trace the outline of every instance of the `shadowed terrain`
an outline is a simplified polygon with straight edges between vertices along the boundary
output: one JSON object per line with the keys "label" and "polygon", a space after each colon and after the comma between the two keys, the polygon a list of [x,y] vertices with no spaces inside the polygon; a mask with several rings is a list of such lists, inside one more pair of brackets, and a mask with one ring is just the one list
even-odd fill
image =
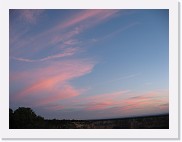
{"label": "shadowed terrain", "polygon": [[136,117],[124,118],[108,119],[88,120],[59,120],[55,119],[51,120],[44,119],[43,117],[39,116],[37,116],[31,108],[27,108],[21,107],[19,108],[13,112],[13,110],[9,108],[9,128],[12,129],[169,129],[169,114],[163,114],[154,116],[146,116]]}

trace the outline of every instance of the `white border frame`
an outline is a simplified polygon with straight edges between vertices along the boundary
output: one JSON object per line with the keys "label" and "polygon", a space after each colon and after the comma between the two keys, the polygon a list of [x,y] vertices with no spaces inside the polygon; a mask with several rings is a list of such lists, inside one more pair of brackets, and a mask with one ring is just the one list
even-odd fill
{"label": "white border frame", "polygon": [[[120,139],[139,139],[143,138],[145,139],[149,138],[156,139],[179,139],[179,130],[178,126],[179,122],[178,93],[178,4],[177,0],[75,0],[77,1],[69,0],[24,0],[26,1],[18,0],[0,0],[0,15],[1,19],[0,26],[0,58],[1,56],[0,65],[0,88],[1,92],[0,105],[0,110],[1,114],[0,121],[1,131],[3,139],[16,138],[51,138],[55,139],[62,138],[62,139],[69,138],[69,139],[76,138],[93,138],[100,139],[104,138],[113,139],[111,138]],[[34,130],[28,129],[19,129],[17,130],[13,129],[9,129],[9,9],[169,9],[169,112],[170,116],[169,123],[170,121],[169,129],[68,129],[38,129]]]}

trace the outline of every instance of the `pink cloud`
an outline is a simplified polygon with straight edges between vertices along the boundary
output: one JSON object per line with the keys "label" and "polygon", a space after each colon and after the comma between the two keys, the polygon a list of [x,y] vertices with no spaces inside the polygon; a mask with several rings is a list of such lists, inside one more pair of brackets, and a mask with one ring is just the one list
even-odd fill
{"label": "pink cloud", "polygon": [[[56,25],[47,30],[35,35],[32,37],[27,39],[26,37],[21,38],[21,40],[17,38],[16,41],[13,41],[14,46],[13,47],[17,49],[15,50],[11,50],[11,55],[13,54],[18,60],[18,57],[20,62],[21,61],[29,60],[22,57],[20,57],[22,55],[27,54],[24,52],[27,52],[31,47],[31,51],[29,54],[34,52],[41,52],[44,48],[44,50],[51,46],[58,44],[60,45],[58,46],[63,46],[65,45],[61,42],[65,42],[73,40],[73,36],[74,37],[87,29],[99,24],[106,20],[107,20],[113,17],[119,10],[105,10],[101,9],[99,10],[81,10],[83,11],[77,13],[69,18],[63,22],[62,21]],[[36,21],[36,18],[44,11],[38,10],[25,10],[25,12],[23,11],[21,12],[24,18],[30,21]],[[12,31],[15,29],[11,29],[10,33],[17,33]],[[79,42],[75,42],[74,44],[77,44],[81,42]],[[16,53],[21,55],[17,57]],[[16,50],[20,48],[22,49],[20,50]],[[18,35],[13,35],[16,36]],[[25,49],[26,46],[26,51]],[[72,44],[73,45],[73,41]]]}
{"label": "pink cloud", "polygon": [[[22,90],[18,93],[16,98],[20,100],[25,97],[27,96],[36,97],[34,98],[41,96],[39,95],[43,95],[42,97],[43,99],[38,103],[42,105],[48,103],[50,103],[64,99],[77,96],[81,94],[81,90],[83,89],[75,89],[69,82],[69,81],[89,73],[91,72],[95,64],[96,63],[84,60],[72,60],[68,61],[69,60],[65,61],[49,64],[48,68],[46,63],[46,67],[41,67],[32,71],[29,71],[22,76],[19,76],[23,78],[16,78],[20,80],[22,80],[23,79],[25,84],[30,84]],[[30,80],[26,77],[34,79],[31,83],[28,81]],[[44,96],[43,93],[48,93],[48,96]]]}
{"label": "pink cloud", "polygon": [[20,15],[22,19],[29,23],[34,24],[38,21],[37,20],[44,11],[45,10],[42,10],[38,9],[40,10],[36,9],[28,9],[24,10],[21,10]]}
{"label": "pink cloud", "polygon": [[142,94],[139,96],[133,97],[123,100],[124,108],[122,109],[130,111],[137,109],[146,110],[152,108],[156,108],[154,109],[158,108],[159,109],[161,105],[161,104],[168,103],[168,92],[166,91],[155,91],[151,92],[147,92],[143,94]]}
{"label": "pink cloud", "polygon": [[116,103],[112,101],[105,101],[103,102],[90,104],[90,106],[85,108],[87,109],[85,110],[90,111],[100,110],[107,109],[109,107],[113,106],[115,104]]}
{"label": "pink cloud", "polygon": [[130,92],[129,90],[123,90],[125,91],[120,91],[111,93],[101,94],[88,97],[85,99],[92,101],[101,100],[106,99],[104,100],[108,99],[111,99],[119,97],[121,97],[121,96]]}
{"label": "pink cloud", "polygon": [[160,110],[165,110],[169,109],[169,103],[164,103],[165,104],[161,104],[159,107]]}
{"label": "pink cloud", "polygon": [[68,28],[75,25],[79,23],[84,23],[82,22],[88,21],[86,22],[94,25],[90,25],[90,27],[95,25],[97,22],[97,24],[111,17],[119,11],[120,10],[111,10],[99,9],[95,9],[93,10],[82,10],[81,12],[77,13],[72,17],[65,22],[63,24],[62,22],[58,24],[55,28],[52,29],[51,28],[49,32],[57,31],[58,30]]}
{"label": "pink cloud", "polygon": [[87,107],[85,109],[89,111],[90,109],[90,111],[97,110],[101,110],[116,106],[119,104],[122,96],[125,95],[131,91],[126,90],[125,91],[111,92],[113,93],[101,94],[97,95],[84,98],[83,99],[82,101],[88,103],[84,105]]}
{"label": "pink cloud", "polygon": [[[124,90],[126,91],[111,92],[113,93],[94,95],[96,96],[82,96],[78,101],[74,101],[74,103],[79,104],[83,104],[81,107],[82,108],[87,111],[100,111],[100,110],[104,111],[108,110],[109,111],[113,109],[115,112],[120,113],[130,114],[135,112],[136,111],[140,112],[141,113],[147,113],[147,111],[152,111],[154,112],[160,109],[160,110],[164,110],[163,111],[168,109],[168,106],[162,104],[167,104],[168,102],[168,91],[157,91],[138,93],[133,93],[132,91]],[[134,95],[136,95],[134,97],[130,97]],[[114,113],[112,112],[107,112],[110,113]]]}
{"label": "pink cloud", "polygon": [[50,77],[46,79],[40,80],[36,82],[30,86],[29,86],[22,91],[19,95],[19,97],[22,97],[27,95],[31,95],[35,93],[36,94],[37,94],[41,91],[45,91],[45,90],[49,91],[53,89],[52,88],[59,82],[63,82],[61,81],[65,80],[64,76],[53,76],[55,77]]}
{"label": "pink cloud", "polygon": [[80,95],[81,93],[82,92],[72,87],[71,85],[67,84],[63,84],[63,87],[62,87],[58,89],[53,89],[52,91],[52,95],[49,96],[44,99],[43,99],[36,105],[46,105],[51,103],[56,102],[60,100],[61,100],[74,97]]}
{"label": "pink cloud", "polygon": [[89,59],[64,59],[66,60],[58,61],[54,61],[42,62],[40,65],[39,61],[37,64],[36,61],[33,65],[37,66],[36,67],[26,71],[20,71],[22,72],[16,71],[15,71],[10,74],[10,78],[13,82],[13,80],[17,81],[19,80],[23,80],[26,82],[31,79],[35,79],[34,82],[37,81],[46,80],[46,79],[55,77],[69,79],[82,76],[85,73],[90,73],[95,65],[96,63],[96,61]]}

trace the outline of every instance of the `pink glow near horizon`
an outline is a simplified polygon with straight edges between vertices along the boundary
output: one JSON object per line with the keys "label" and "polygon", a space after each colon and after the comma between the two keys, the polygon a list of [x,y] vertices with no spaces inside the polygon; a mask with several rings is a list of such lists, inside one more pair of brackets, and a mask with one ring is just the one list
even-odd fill
{"label": "pink glow near horizon", "polygon": [[[168,92],[166,91],[162,91],[144,92],[141,96],[131,97],[126,97],[124,100],[122,97],[133,93],[132,91],[126,90],[125,91],[121,91],[105,94],[98,94],[93,96],[89,96],[80,98],[76,101],[73,101],[73,104],[82,104],[84,101],[85,105],[82,106],[83,109],[87,111],[95,111],[112,110],[113,106],[115,108],[116,106],[117,110],[114,111],[121,112],[125,112],[127,113],[132,112],[135,110],[139,109],[142,111],[147,111],[147,109],[152,108],[153,108],[157,111],[158,110],[165,110],[168,106],[168,99],[165,95]],[[162,97],[164,95],[164,96],[161,100],[161,95]]]}

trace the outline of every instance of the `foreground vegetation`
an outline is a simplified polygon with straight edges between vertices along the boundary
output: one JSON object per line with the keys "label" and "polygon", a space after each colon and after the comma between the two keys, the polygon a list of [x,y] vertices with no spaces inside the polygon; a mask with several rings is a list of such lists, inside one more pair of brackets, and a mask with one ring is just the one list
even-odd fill
{"label": "foreground vegetation", "polygon": [[13,112],[13,110],[9,108],[9,128],[12,129],[169,129],[169,116],[168,114],[153,116],[144,116],[140,117],[124,118],[111,119],[93,120],[57,120],[55,119],[51,120],[47,120],[40,116],[37,116],[31,108],[27,108],[21,107],[19,108]]}

